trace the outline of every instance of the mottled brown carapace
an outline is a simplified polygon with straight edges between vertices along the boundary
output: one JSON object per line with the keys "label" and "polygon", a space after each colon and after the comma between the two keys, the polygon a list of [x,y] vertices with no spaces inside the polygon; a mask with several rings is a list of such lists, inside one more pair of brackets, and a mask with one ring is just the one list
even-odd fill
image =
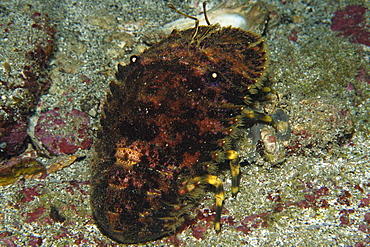
{"label": "mottled brown carapace", "polygon": [[216,188],[216,209],[215,230],[220,231],[220,218],[224,193],[222,183],[217,176],[218,165],[225,162],[230,162],[233,180],[232,190],[234,195],[238,192],[239,168],[239,158],[234,142],[240,129],[246,127],[249,120],[259,120],[266,123],[275,124],[270,116],[249,110],[248,105],[256,99],[255,94],[262,92],[263,84],[261,80],[266,66],[266,52],[263,40],[252,33],[231,27],[221,28],[216,25],[200,26],[195,34],[197,27],[182,31],[174,30],[170,36],[138,56],[131,57],[131,63],[126,66],[119,65],[116,75],[117,81],[111,82],[110,89],[101,117],[101,128],[96,145],[97,154],[93,164],[92,197],[92,208],[99,228],[108,236],[121,243],[136,243],[154,240],[174,233],[192,217],[192,212],[203,196],[204,184],[213,184]]}

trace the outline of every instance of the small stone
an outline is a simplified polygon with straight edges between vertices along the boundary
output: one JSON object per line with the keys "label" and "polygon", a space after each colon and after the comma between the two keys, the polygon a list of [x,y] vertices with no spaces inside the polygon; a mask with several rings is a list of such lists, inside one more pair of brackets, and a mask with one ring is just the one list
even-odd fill
{"label": "small stone", "polygon": [[5,122],[0,121],[0,156],[4,155],[6,156],[10,156],[18,154],[22,152],[26,149],[28,139],[27,130],[28,127],[26,123],[21,121],[17,122]]}
{"label": "small stone", "polygon": [[92,144],[92,139],[89,133],[90,119],[88,114],[77,109],[73,109],[70,111],[60,108],[56,108],[52,110],[41,114],[34,131],[35,133],[35,137],[40,140],[45,148],[53,155],[68,154],[73,154],[79,149],[88,150]]}

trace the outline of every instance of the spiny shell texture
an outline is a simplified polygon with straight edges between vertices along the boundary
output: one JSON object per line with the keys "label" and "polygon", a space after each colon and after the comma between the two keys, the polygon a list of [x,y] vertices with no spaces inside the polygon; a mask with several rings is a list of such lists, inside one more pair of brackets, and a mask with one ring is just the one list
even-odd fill
{"label": "spiny shell texture", "polygon": [[266,64],[266,53],[263,40],[254,34],[235,28],[220,28],[216,26],[200,26],[197,35],[193,37],[196,28],[172,32],[170,36],[152,47],[139,56],[132,56],[130,65],[124,66],[119,65],[116,75],[118,81],[111,82],[110,91],[103,109],[101,120],[101,128],[96,145],[97,154],[93,163],[92,194],[92,207],[97,223],[102,231],[114,240],[124,243],[135,243],[153,240],[174,233],[192,218],[192,211],[201,201],[204,186],[200,186],[188,193],[179,193],[186,182],[193,178],[207,174],[217,175],[217,165],[225,161],[222,152],[233,148],[232,141],[242,124],[242,109],[251,101],[262,86],[261,80]]}

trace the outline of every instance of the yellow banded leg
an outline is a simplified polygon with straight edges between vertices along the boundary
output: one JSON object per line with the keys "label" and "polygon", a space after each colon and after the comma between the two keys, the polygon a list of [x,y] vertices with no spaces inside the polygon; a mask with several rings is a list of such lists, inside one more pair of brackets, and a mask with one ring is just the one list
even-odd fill
{"label": "yellow banded leg", "polygon": [[259,120],[272,125],[275,129],[277,128],[277,124],[275,122],[272,117],[266,114],[257,112],[253,110],[249,109],[243,109],[242,112],[243,112],[243,116],[246,118],[254,119]]}
{"label": "yellow banded leg", "polygon": [[224,199],[224,190],[222,182],[217,176],[207,174],[202,176],[196,177],[188,181],[184,189],[182,189],[178,192],[181,194],[184,194],[193,190],[197,187],[198,184],[203,183],[207,183],[212,185],[215,186],[216,190],[215,195],[216,213],[214,225],[216,232],[220,232],[221,228],[220,221],[221,217],[221,213]]}
{"label": "yellow banded leg", "polygon": [[231,186],[232,191],[232,195],[234,198],[237,194],[239,190],[240,175],[240,171],[239,156],[237,151],[232,150],[228,150],[227,152],[226,150],[226,157],[229,161],[230,159],[230,167],[232,179],[232,188]]}

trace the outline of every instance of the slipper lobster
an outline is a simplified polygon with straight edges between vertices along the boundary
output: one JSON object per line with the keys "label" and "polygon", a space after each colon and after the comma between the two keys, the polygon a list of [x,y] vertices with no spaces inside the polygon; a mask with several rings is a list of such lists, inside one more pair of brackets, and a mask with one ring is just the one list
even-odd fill
{"label": "slipper lobster", "polygon": [[[270,115],[253,110],[248,106],[262,94],[268,93],[263,81],[267,65],[267,54],[264,39],[257,35],[237,28],[213,25],[208,22],[208,26],[198,26],[182,31],[174,30],[168,37],[138,56],[132,56],[128,65],[124,66],[119,64],[116,74],[117,81],[110,82],[110,91],[102,110],[101,125],[96,146],[96,156],[93,162],[92,190],[91,199],[94,216],[101,231],[112,239],[122,243],[135,243],[155,240],[174,233],[192,217],[192,212],[202,199],[207,184],[214,185],[216,209],[214,224],[216,232],[221,230],[220,220],[224,197],[223,183],[217,175],[219,164],[229,162],[232,179],[232,195],[236,195],[239,189],[240,169],[240,159],[235,142],[242,128],[246,128],[249,122],[260,122],[276,127],[276,123]],[[176,10],[171,6],[175,11],[190,18],[197,19]]]}

